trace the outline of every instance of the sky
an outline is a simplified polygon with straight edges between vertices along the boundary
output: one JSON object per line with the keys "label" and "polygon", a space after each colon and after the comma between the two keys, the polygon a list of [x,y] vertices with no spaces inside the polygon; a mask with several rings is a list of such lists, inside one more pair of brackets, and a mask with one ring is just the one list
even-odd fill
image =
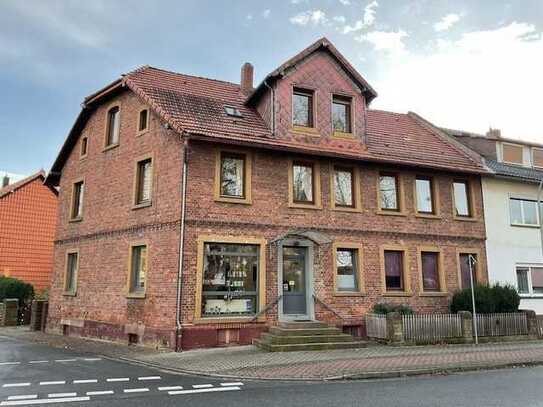
{"label": "sky", "polygon": [[503,137],[543,142],[543,0],[480,0],[476,1],[402,0],[245,0],[241,1],[197,0],[0,0],[0,170],[19,176],[50,168],[79,111],[83,98],[137,67],[145,64],[183,73],[238,82],[242,63],[249,61],[255,66],[255,84],[286,60],[322,36],[329,38],[379,94],[370,107],[401,112],[414,111],[438,125],[483,133],[490,127],[501,129]]}

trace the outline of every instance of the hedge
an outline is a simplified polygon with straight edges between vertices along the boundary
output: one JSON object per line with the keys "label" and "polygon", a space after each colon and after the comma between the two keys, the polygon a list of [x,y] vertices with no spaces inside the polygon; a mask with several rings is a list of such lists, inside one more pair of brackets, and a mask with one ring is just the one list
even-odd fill
{"label": "hedge", "polygon": [[[487,285],[476,285],[474,288],[475,301],[477,313],[506,313],[517,312],[520,304],[520,298],[515,287],[508,285],[501,285],[498,283],[491,286]],[[459,311],[472,311],[472,302],[471,289],[467,288],[456,292],[451,301],[450,310],[453,314]]]}
{"label": "hedge", "polygon": [[0,276],[0,302],[2,302],[6,299],[10,299],[17,298],[19,301],[19,305],[22,305],[32,299],[34,295],[34,289],[32,285],[24,282],[15,278],[7,277]]}

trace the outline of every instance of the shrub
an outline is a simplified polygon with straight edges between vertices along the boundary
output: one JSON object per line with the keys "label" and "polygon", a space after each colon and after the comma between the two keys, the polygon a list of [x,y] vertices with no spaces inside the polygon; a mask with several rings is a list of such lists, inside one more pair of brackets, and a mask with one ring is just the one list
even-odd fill
{"label": "shrub", "polygon": [[414,314],[413,310],[410,306],[403,304],[398,305],[389,303],[378,303],[373,306],[373,312],[377,314],[387,314],[393,312],[397,312],[403,315],[409,315]]}
{"label": "shrub", "polygon": [[[474,290],[476,312],[485,314],[490,313],[517,312],[520,302],[520,298],[515,288],[510,285],[504,285],[496,284],[491,286],[487,285],[475,285]],[[450,309],[453,314],[459,311],[467,311],[472,312],[472,304],[471,289],[467,288],[456,292],[451,300]]]}
{"label": "shrub", "polygon": [[0,276],[0,303],[5,299],[18,298],[20,306],[29,301],[33,298],[34,292],[33,286],[20,280],[13,278]]}

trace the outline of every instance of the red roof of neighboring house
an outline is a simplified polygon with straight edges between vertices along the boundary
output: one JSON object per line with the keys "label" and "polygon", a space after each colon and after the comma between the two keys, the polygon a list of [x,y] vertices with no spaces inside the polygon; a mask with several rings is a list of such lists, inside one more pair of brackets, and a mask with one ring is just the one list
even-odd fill
{"label": "red roof of neighboring house", "polygon": [[[32,175],[12,184],[10,184],[3,188],[0,188],[0,199],[6,196],[33,181],[41,177],[42,182],[45,180],[46,174],[44,170],[40,170],[40,171]],[[53,188],[52,191],[57,194],[59,192]]]}
{"label": "red roof of neighboring house", "polygon": [[[257,111],[249,103],[259,88],[248,98],[242,93],[238,84],[166,71],[148,66],[144,66],[131,72],[85,99],[82,110],[53,166],[47,182],[55,185],[64,164],[95,104],[100,103],[104,97],[126,86],[138,95],[160,117],[181,135],[236,144],[245,144],[259,147],[303,152],[311,154],[333,156],[369,161],[435,168],[453,171],[479,173],[489,172],[480,157],[440,129],[413,113],[402,114],[370,109],[367,113],[367,147],[352,141],[323,139],[320,144],[310,144],[273,137],[270,130]],[[341,63],[350,75],[358,75],[358,83],[376,97],[375,92],[326,39],[321,39],[282,65],[276,71],[281,72],[289,66],[325,46]],[[238,109],[244,117],[238,118],[227,116],[224,107],[228,105]]]}

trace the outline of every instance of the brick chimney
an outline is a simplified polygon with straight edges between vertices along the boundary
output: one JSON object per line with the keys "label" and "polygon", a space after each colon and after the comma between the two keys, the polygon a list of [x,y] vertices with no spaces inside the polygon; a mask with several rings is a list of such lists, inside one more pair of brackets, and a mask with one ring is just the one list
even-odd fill
{"label": "brick chimney", "polygon": [[247,62],[242,65],[241,70],[241,78],[240,82],[241,92],[246,95],[249,95],[253,90],[253,76],[254,68],[252,64]]}
{"label": "brick chimney", "polygon": [[489,128],[489,129],[486,134],[486,137],[491,138],[501,138],[501,131],[502,130],[498,129]]}
{"label": "brick chimney", "polygon": [[2,180],[2,188],[3,188],[9,185],[10,181],[10,177],[9,179],[8,175],[4,175],[3,179]]}

